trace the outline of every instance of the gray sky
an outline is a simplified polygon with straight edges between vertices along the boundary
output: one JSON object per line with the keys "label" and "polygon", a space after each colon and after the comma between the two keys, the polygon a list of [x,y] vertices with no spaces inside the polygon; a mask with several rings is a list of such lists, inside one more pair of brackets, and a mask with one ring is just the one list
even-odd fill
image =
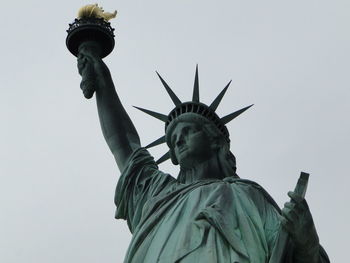
{"label": "gray sky", "polygon": [[[293,189],[301,170],[311,173],[307,197],[321,241],[333,262],[346,262],[348,257],[349,187],[348,167],[350,125],[348,115],[350,111],[349,70],[350,57],[349,46],[350,2],[346,0],[290,1],[273,0],[237,1],[178,0],[118,1],[107,0],[99,3],[108,11],[119,10],[119,16],[111,22],[116,28],[116,49],[105,60],[109,66],[122,101],[140,133],[144,145],[162,135],[164,127],[157,121],[131,107],[135,105],[167,113],[172,109],[172,104],[155,73],[157,69],[182,100],[191,99],[195,65],[199,64],[201,100],[209,104],[231,78],[232,84],[218,110],[221,117],[251,103],[256,105],[229,125],[232,141],[231,149],[237,158],[239,176],[261,183],[281,207],[288,198],[286,193]],[[119,173],[100,131],[94,98],[86,101],[79,88],[80,78],[77,72],[75,59],[65,47],[66,30],[80,6],[89,3],[84,1],[56,1],[33,0],[24,2],[12,1],[3,2],[1,47],[0,146],[0,263],[112,262],[122,262],[130,237],[125,221],[114,219],[114,191]],[[160,168],[176,176],[178,170],[168,162]],[[161,146],[151,151],[158,158],[167,148]]]}

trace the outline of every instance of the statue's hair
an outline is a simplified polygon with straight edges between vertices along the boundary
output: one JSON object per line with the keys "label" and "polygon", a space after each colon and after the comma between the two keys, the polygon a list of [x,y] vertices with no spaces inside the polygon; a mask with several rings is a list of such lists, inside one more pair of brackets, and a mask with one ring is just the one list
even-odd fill
{"label": "statue's hair", "polygon": [[227,161],[235,174],[236,171],[236,159],[232,152],[230,150],[230,145],[227,141],[222,135],[222,134],[218,132],[217,128],[212,123],[208,122],[202,126],[204,131],[210,139],[214,141],[219,145],[219,149],[218,154],[221,158],[223,158],[226,163]]}

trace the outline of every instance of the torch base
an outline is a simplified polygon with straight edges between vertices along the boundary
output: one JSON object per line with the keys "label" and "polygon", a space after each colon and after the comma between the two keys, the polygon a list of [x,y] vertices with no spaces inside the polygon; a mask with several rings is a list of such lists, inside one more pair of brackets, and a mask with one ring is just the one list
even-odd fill
{"label": "torch base", "polygon": [[99,18],[86,18],[82,19],[76,19],[73,24],[68,25],[70,26],[67,32],[66,45],[68,49],[74,56],[78,55],[79,46],[84,42],[89,41],[93,41],[98,43],[101,49],[101,58],[103,58],[110,54],[114,48],[115,44],[113,29],[110,25],[110,23],[103,20]]}

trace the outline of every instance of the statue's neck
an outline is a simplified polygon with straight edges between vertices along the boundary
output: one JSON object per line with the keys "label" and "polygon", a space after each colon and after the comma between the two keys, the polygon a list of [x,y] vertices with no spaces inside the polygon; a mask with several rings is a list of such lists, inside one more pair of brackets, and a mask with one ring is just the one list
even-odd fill
{"label": "statue's neck", "polygon": [[218,156],[215,156],[204,162],[198,164],[193,167],[189,168],[180,168],[180,173],[178,179],[179,179],[181,183],[191,183],[202,180],[213,179],[221,179],[225,177],[226,177],[221,165],[220,165],[219,161]]}

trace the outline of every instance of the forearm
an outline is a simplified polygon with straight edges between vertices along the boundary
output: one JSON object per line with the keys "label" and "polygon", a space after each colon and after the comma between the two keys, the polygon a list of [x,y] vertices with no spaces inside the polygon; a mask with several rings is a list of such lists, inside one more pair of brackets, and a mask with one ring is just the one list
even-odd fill
{"label": "forearm", "polygon": [[302,245],[298,245],[294,244],[293,258],[293,262],[296,263],[328,263],[330,262],[326,252],[325,251],[320,244],[318,236],[316,232],[315,226],[314,225],[309,227],[312,229],[310,232],[315,234],[311,235],[305,234],[305,241]]}
{"label": "forearm", "polygon": [[105,139],[116,160],[118,166],[120,170],[123,170],[125,163],[134,150],[140,147],[140,142],[138,134],[133,124],[123,106],[115,90],[113,82],[108,69],[106,69],[103,76],[98,83],[99,87],[96,91],[96,98],[99,117],[102,131]]}
{"label": "forearm", "polygon": [[83,91],[85,97],[91,98],[94,92],[96,95],[97,105],[100,122],[103,134],[106,141],[116,160],[118,167],[122,171],[129,157],[135,149],[140,147],[140,142],[139,137],[135,128],[119,99],[114,86],[109,69],[99,56],[100,52],[99,46],[92,42],[88,42],[80,46],[78,58],[78,68],[79,72],[82,76],[81,88]]}
{"label": "forearm", "polygon": [[[312,252],[310,250],[306,255],[298,254],[294,254],[292,262],[295,263],[330,263],[330,261],[327,254],[320,244],[317,249]],[[313,255],[310,254],[313,253]]]}
{"label": "forearm", "polygon": [[319,245],[316,246],[311,248],[305,249],[298,249],[294,251],[294,253],[293,258],[294,258],[293,262],[298,263],[324,263],[321,260]]}

